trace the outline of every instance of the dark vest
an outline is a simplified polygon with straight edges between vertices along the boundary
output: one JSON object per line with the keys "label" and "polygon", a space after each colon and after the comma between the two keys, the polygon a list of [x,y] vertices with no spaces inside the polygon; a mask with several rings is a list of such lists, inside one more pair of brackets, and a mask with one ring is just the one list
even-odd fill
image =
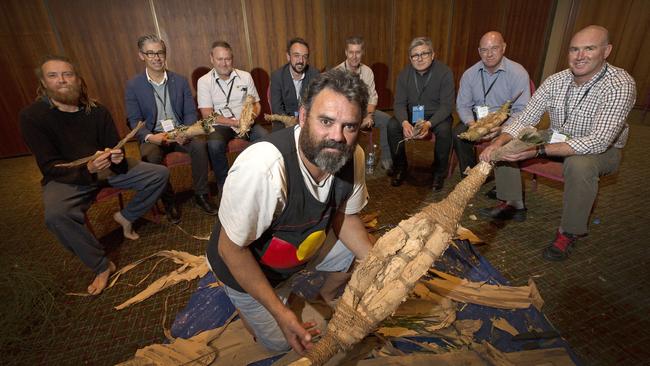
{"label": "dark vest", "polygon": [[[323,203],[318,201],[307,189],[298,162],[299,157],[295,144],[293,128],[286,128],[273,133],[261,140],[272,143],[283,155],[287,179],[287,201],[284,209],[265,232],[248,247],[272,286],[274,287],[305,267],[307,262],[315,255],[323,244],[333,216],[339,206],[351,196],[354,180],[354,167],[353,158],[335,175],[327,200]],[[207,257],[214,272],[224,284],[241,292],[245,292],[234,278],[218,252],[218,242],[221,226],[218,220],[213,229],[207,248]]]}

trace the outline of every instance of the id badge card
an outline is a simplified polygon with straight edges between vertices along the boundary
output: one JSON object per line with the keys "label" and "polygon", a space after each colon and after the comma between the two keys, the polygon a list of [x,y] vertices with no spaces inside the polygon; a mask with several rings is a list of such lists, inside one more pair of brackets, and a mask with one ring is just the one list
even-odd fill
{"label": "id badge card", "polygon": [[412,118],[411,123],[414,125],[419,121],[424,119],[424,106],[422,105],[416,105],[412,107]]}
{"label": "id badge card", "polygon": [[174,124],[172,119],[163,119],[165,120],[160,120],[160,123],[162,128],[164,132],[170,132],[174,130],[175,128]]}
{"label": "id badge card", "polygon": [[227,118],[235,118],[234,114],[230,108],[229,107],[225,107],[221,109],[219,109],[219,114]]}
{"label": "id badge card", "polygon": [[568,140],[568,136],[564,134],[560,133],[556,131],[553,131],[551,138],[552,139],[548,142],[552,144],[555,143],[565,142]]}
{"label": "id badge card", "polygon": [[489,114],[489,107],[485,105],[480,105],[482,106],[476,106],[474,107],[474,111],[476,116],[476,120],[477,120],[481,119],[485,117]]}

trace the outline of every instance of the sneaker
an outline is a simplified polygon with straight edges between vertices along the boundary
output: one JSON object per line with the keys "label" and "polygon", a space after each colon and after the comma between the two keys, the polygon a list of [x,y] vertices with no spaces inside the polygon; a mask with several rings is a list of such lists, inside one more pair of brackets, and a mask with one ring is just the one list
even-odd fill
{"label": "sneaker", "polygon": [[543,253],[543,257],[548,260],[553,261],[562,261],[567,259],[573,248],[578,238],[578,236],[568,233],[562,233],[558,230],[555,239],[552,244],[544,249]]}
{"label": "sneaker", "polygon": [[500,202],[496,207],[492,208],[483,208],[478,211],[483,216],[490,219],[502,221],[511,220],[518,222],[522,222],[526,220],[527,212],[527,208],[518,209],[510,205],[505,202]]}

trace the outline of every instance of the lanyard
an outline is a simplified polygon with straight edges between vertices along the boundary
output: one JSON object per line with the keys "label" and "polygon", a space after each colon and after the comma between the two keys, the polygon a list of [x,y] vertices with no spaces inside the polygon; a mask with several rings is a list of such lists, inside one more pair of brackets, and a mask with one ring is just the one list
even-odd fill
{"label": "lanyard", "polygon": [[420,91],[418,83],[418,74],[415,70],[414,73],[414,78],[417,94],[418,92],[418,102],[419,102],[422,95],[431,78],[432,72],[431,68],[434,66],[432,64],[428,71],[428,76],[423,86],[422,91]]}
{"label": "lanyard", "polygon": [[485,88],[485,84],[483,74],[484,70],[482,68],[481,71],[481,78],[483,94],[483,105],[486,105],[486,98],[489,93],[498,79],[500,75],[500,74],[497,70],[497,75],[496,77],[490,85],[487,90],[486,92]]}
{"label": "lanyard", "polygon": [[565,109],[564,120],[561,126],[563,128],[567,121],[569,116],[573,114],[573,113],[580,105],[589,93],[593,86],[597,84],[605,75],[607,71],[607,63],[604,69],[598,77],[592,84],[585,92],[574,107],[569,111],[569,106],[568,104],[569,94],[571,87],[571,82],[568,86],[565,95]]}
{"label": "lanyard", "polygon": [[235,78],[233,76],[232,80],[226,85],[230,84],[229,92],[226,95],[225,91],[219,82],[219,78],[215,78],[215,81],[217,85],[227,99],[226,102],[225,107],[228,107],[234,83]]}
{"label": "lanyard", "polygon": [[153,88],[154,93],[157,99],[159,100],[163,107],[163,111],[165,116],[165,119],[169,119],[168,118],[166,107],[166,104],[168,91],[167,82],[165,82],[164,87],[164,96],[162,99],[160,96],[157,92],[155,88]]}

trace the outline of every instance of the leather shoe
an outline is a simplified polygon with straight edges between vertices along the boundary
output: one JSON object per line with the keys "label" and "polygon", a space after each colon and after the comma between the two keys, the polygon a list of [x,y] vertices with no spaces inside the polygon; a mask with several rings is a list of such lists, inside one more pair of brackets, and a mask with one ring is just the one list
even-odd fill
{"label": "leather shoe", "polygon": [[394,176],[392,180],[391,181],[391,185],[395,187],[400,186],[406,178],[406,171],[402,170],[398,170],[400,171],[396,171]]}
{"label": "leather shoe", "polygon": [[181,216],[175,203],[176,202],[170,201],[172,202],[164,202],[164,204],[166,219],[172,224],[178,224],[181,220]]}
{"label": "leather shoe", "polygon": [[439,191],[443,188],[444,182],[445,177],[434,177],[433,180],[432,187],[434,191]]}
{"label": "leather shoe", "polygon": [[509,206],[506,202],[502,202],[493,208],[483,208],[478,211],[483,216],[492,219],[501,221],[512,220],[518,222],[522,222],[526,220],[527,212],[527,208],[518,209],[510,205]]}
{"label": "leather shoe", "polygon": [[206,213],[209,215],[213,215],[213,216],[218,214],[218,210],[216,206],[215,206],[211,203],[207,194],[204,194],[200,195],[195,195],[194,198],[195,202],[199,208],[200,208]]}

